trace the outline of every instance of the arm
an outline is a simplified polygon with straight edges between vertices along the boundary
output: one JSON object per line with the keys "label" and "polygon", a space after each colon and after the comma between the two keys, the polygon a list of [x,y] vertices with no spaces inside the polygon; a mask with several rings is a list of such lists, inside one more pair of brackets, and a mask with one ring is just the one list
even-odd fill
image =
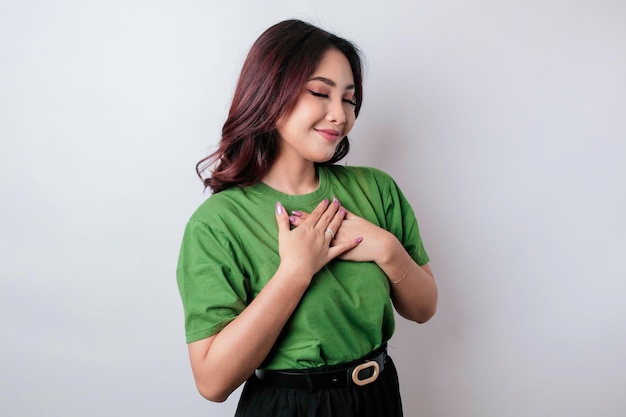
{"label": "arm", "polygon": [[328,262],[342,253],[355,247],[359,241],[355,240],[330,247],[331,235],[324,232],[326,227],[339,228],[345,213],[337,203],[331,204],[324,200],[309,216],[310,221],[303,222],[303,227],[290,231],[288,216],[280,203],[277,204],[276,217],[278,225],[279,254],[281,261],[276,272],[256,298],[246,307],[242,313],[218,333],[212,336],[189,344],[188,348],[192,370],[197,387],[202,396],[212,401],[224,401],[242,383],[249,377],[265,358],[308,287],[314,274]]}
{"label": "arm", "polygon": [[420,323],[425,323],[435,314],[438,300],[438,292],[432,271],[428,264],[421,266],[417,265],[394,235],[389,234],[386,245],[388,249],[382,252],[382,256],[376,261],[390,280],[391,295],[394,306],[400,315],[407,319]]}
{"label": "arm", "polygon": [[[346,260],[361,262],[373,261],[384,271],[390,282],[392,300],[398,313],[407,319],[420,323],[428,321],[436,312],[438,297],[437,287],[429,265],[418,266],[412,259],[398,239],[391,233],[352,213],[348,212],[335,235],[334,244],[345,241],[349,241],[358,235],[363,237],[363,242],[353,249],[342,254],[340,258]],[[307,213],[296,212],[294,216],[290,217],[290,221],[297,226],[307,219]],[[401,278],[400,282],[392,284]]]}
{"label": "arm", "polygon": [[279,268],[265,287],[243,312],[220,332],[208,338],[193,342],[188,345],[191,365],[197,388],[202,396],[212,401],[224,401],[243,382],[247,379],[262,362],[269,352],[280,332],[294,310],[307,287],[313,274],[298,273],[297,269]]}

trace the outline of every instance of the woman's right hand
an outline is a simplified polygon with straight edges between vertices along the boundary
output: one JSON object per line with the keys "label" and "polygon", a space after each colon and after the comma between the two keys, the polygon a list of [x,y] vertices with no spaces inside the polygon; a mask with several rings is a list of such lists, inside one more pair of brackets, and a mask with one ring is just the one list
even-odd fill
{"label": "woman's right hand", "polygon": [[332,259],[355,247],[360,243],[360,239],[330,246],[333,234],[325,230],[337,231],[343,220],[345,213],[338,202],[324,200],[295,230],[290,230],[289,216],[279,202],[276,206],[276,218],[278,225],[279,254],[281,259],[279,268],[261,291],[239,315],[216,334],[189,344],[189,353],[194,377],[199,391],[206,398],[213,401],[223,401],[254,372],[268,354],[310,283],[313,275]]}
{"label": "woman's right hand", "polygon": [[279,254],[281,259],[280,268],[286,268],[297,276],[307,277],[309,283],[313,275],[331,260],[357,246],[363,240],[359,238],[332,246],[330,245],[344,218],[346,211],[336,199],[331,202],[327,198],[317,206],[297,228],[291,230],[289,216],[280,202],[276,203],[276,216],[278,227]]}

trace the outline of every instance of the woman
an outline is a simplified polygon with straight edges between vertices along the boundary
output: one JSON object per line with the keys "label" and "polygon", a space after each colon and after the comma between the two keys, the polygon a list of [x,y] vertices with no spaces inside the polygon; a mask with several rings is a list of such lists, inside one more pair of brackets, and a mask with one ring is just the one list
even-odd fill
{"label": "woman", "polygon": [[[350,42],[302,21],[290,20],[276,24],[264,32],[253,45],[244,64],[218,150],[198,164],[197,172],[213,193],[191,217],[185,231],[176,274],[185,312],[186,335],[194,378],[200,394],[211,401],[223,401],[245,381],[236,416],[401,416],[402,411],[396,370],[384,347],[394,331],[393,305],[403,317],[421,323],[431,318],[436,311],[437,291],[413,211],[393,180],[380,170],[333,165],[349,152],[348,135],[360,110],[362,99],[362,68],[358,51]],[[212,167],[211,175],[205,178],[206,167]]]}

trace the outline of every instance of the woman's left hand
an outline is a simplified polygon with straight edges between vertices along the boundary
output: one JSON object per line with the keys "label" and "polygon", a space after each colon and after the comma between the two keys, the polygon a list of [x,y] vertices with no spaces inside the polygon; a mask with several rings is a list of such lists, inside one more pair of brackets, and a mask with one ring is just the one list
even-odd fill
{"label": "woman's left hand", "polygon": [[[338,230],[334,231],[334,238],[331,243],[331,246],[343,242],[352,241],[359,237],[363,238],[362,242],[354,248],[344,253],[337,258],[350,261],[365,262],[371,261],[379,263],[389,252],[389,246],[395,237],[389,232],[358,216],[346,210],[346,214]],[[300,211],[294,211],[289,218],[291,224],[297,227],[307,218],[308,213]]]}
{"label": "woman's left hand", "polygon": [[[435,313],[437,307],[438,293],[431,269],[428,264],[418,267],[411,267],[414,263],[400,242],[393,234],[346,210],[346,214],[334,236],[331,246],[361,236],[363,239],[359,245],[340,255],[338,259],[361,262],[373,261],[382,269],[393,284],[390,285],[393,304],[400,315],[410,320],[420,323],[428,321]],[[296,211],[288,218],[293,226],[301,225],[308,215],[307,213]]]}

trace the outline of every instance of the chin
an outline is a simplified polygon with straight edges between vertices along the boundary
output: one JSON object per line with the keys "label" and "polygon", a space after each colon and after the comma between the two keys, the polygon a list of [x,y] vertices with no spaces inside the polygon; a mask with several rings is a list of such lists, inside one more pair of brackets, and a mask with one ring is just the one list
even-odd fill
{"label": "chin", "polygon": [[337,147],[333,146],[331,147],[327,146],[322,148],[312,149],[303,156],[308,160],[312,162],[322,164],[320,163],[325,163],[331,160],[335,155]]}
{"label": "chin", "polygon": [[315,163],[321,164],[326,163],[331,160],[334,155],[328,156],[318,158],[314,158],[312,161]]}
{"label": "chin", "polygon": [[325,153],[322,155],[320,155],[320,156],[316,162],[321,163],[325,163],[331,160],[335,155],[336,151],[336,147],[332,149],[332,152]]}

